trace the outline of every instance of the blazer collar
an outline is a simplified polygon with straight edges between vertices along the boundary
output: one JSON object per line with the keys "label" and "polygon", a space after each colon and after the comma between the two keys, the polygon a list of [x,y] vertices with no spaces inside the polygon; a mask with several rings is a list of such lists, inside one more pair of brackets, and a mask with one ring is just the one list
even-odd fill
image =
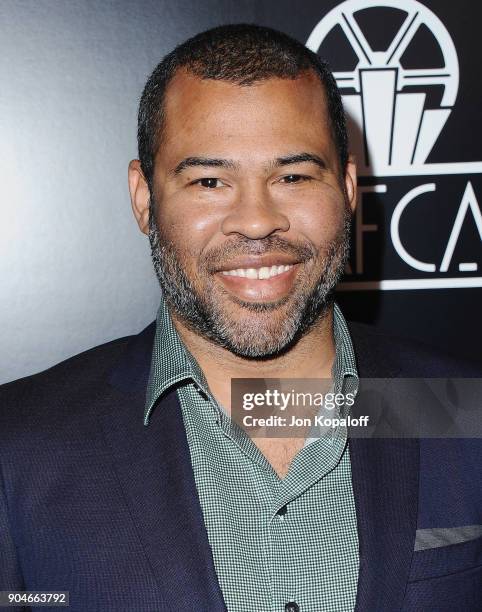
{"label": "blazer collar", "polygon": [[[360,562],[355,612],[397,611],[402,608],[414,548],[418,513],[419,479],[419,439],[363,438],[351,436],[349,430],[349,445],[353,488],[357,516]],[[372,335],[361,328],[350,325],[362,388],[364,378],[395,378],[403,376],[402,365],[395,354],[389,355],[385,345],[376,343]],[[376,413],[382,408],[372,396],[359,394],[352,409],[353,417]]]}

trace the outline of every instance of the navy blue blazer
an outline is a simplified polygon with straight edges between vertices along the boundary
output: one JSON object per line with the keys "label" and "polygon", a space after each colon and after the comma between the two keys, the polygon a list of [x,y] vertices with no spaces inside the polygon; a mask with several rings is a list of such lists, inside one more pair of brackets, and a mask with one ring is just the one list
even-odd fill
{"label": "navy blue blazer", "polygon": [[[218,582],[197,493],[177,394],[173,390],[161,399],[148,428],[143,426],[144,403],[155,327],[153,323],[139,335],[110,342],[72,358],[39,374],[0,387],[0,590],[57,590],[70,591],[70,612],[226,612],[226,608]],[[482,610],[482,539],[472,527],[482,525],[482,457],[481,440],[349,439],[360,551],[360,566],[356,604],[356,612],[399,611],[474,612]],[[423,377],[464,376],[457,364],[406,343],[393,341],[362,326],[350,324],[360,377]],[[416,533],[438,534],[437,529],[456,536],[440,546],[440,541],[416,550]],[[322,602],[318,609],[300,612],[323,612]]]}

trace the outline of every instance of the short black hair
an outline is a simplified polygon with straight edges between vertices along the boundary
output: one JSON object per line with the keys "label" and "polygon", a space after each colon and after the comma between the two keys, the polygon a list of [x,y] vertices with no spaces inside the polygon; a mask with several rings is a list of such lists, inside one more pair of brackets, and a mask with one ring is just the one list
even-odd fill
{"label": "short black hair", "polygon": [[142,170],[152,193],[152,182],[155,156],[160,142],[165,115],[164,110],[164,98],[167,86],[178,70],[182,68],[203,79],[222,80],[245,86],[274,77],[290,79],[296,79],[301,73],[311,70],[318,75],[326,94],[329,118],[332,134],[338,153],[341,171],[344,172],[348,158],[346,122],[341,97],[334,78],[327,64],[301,43],[283,33],[270,28],[251,24],[233,24],[216,27],[199,34],[182,43],[162,59],[148,79],[141,97],[138,116],[138,152]]}

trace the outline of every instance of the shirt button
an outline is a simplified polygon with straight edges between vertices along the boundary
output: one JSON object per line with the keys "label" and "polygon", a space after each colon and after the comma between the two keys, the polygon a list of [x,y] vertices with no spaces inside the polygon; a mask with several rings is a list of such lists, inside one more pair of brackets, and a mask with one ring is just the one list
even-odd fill
{"label": "shirt button", "polygon": [[297,603],[293,602],[289,602],[285,604],[285,612],[300,612],[300,609]]}
{"label": "shirt button", "polygon": [[[277,512],[277,515],[281,517],[283,517],[286,515],[287,511],[287,505],[283,505]],[[286,605],[288,605],[287,603]]]}

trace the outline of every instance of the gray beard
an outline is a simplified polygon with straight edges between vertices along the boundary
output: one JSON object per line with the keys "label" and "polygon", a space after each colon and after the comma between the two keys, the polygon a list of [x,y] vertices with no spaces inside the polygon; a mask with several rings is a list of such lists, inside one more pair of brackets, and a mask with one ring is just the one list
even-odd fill
{"label": "gray beard", "polygon": [[[271,358],[287,351],[318,322],[325,317],[333,300],[333,291],[343,272],[349,251],[351,213],[346,205],[342,232],[327,246],[321,273],[315,285],[311,290],[298,292],[294,299],[289,295],[275,303],[258,303],[246,302],[230,297],[233,301],[254,315],[248,324],[244,321],[235,321],[220,307],[219,300],[212,299],[212,292],[206,291],[206,295],[199,294],[185,273],[174,245],[159,231],[154,214],[155,204],[151,203],[149,213],[149,236],[153,265],[163,293],[169,307],[190,330],[241,357],[255,359]],[[273,236],[262,240],[241,239],[238,245],[245,249],[235,253],[296,252],[302,261],[318,255],[309,247],[300,247],[296,250],[283,239]],[[280,308],[291,299],[292,303],[284,318],[270,317],[268,312]],[[209,274],[209,260],[204,269]],[[258,250],[262,241],[263,251]]]}

